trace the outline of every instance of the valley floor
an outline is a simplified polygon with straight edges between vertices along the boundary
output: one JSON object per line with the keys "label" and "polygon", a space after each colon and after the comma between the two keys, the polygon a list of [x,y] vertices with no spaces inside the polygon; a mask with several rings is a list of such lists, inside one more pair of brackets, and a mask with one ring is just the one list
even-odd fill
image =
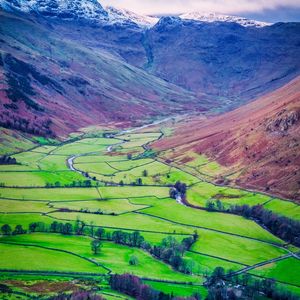
{"label": "valley floor", "polygon": [[[168,153],[155,153],[149,144],[172,132],[166,124],[156,124],[139,130],[112,134],[108,132],[86,133],[58,145],[44,145],[13,155],[19,165],[0,165],[0,227],[7,223],[13,231],[20,224],[27,234],[4,235],[0,237],[0,282],[11,287],[23,300],[30,294],[44,296],[74,289],[84,284],[89,285],[96,281],[100,292],[107,299],[126,299],[107,288],[106,281],[107,275],[129,273],[139,276],[148,284],[159,290],[181,296],[189,296],[197,291],[204,296],[208,293],[203,285],[207,275],[219,266],[236,274],[248,273],[265,278],[274,278],[284,287],[300,295],[300,272],[299,249],[286,243],[253,221],[233,214],[207,211],[207,200],[221,199],[224,205],[253,205],[260,204],[274,212],[281,213],[296,220],[300,220],[300,207],[296,204],[256,192],[216,185],[211,182],[210,176],[216,175],[221,167],[203,156],[196,157],[194,161],[185,164],[167,160]],[[163,239],[172,236],[180,243],[184,238],[197,236],[197,240],[183,257],[190,265],[189,274],[181,273],[141,248],[117,244],[108,239],[103,239],[101,250],[96,254],[91,251],[91,243],[99,227],[111,235],[118,230],[125,232],[138,231],[151,246],[159,245]],[[170,197],[169,190],[179,180],[187,185],[187,202],[198,209],[183,205]],[[69,223],[74,230],[83,223],[86,231],[81,235],[56,233],[52,226],[55,221],[64,224]],[[55,282],[57,288],[37,287],[38,283],[45,285]],[[133,256],[137,259],[138,264],[129,264]],[[32,230],[33,222],[37,226]]]}

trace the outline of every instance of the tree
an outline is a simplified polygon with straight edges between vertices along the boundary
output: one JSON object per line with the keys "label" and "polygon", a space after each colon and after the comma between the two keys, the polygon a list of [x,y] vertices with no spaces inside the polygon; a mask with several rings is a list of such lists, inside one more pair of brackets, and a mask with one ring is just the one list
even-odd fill
{"label": "tree", "polygon": [[215,209],[215,205],[213,201],[209,200],[206,202],[206,207],[208,211],[214,211]]}
{"label": "tree", "polygon": [[105,229],[101,227],[99,227],[96,232],[95,235],[99,240],[103,239],[103,238],[105,234]]}
{"label": "tree", "polygon": [[138,264],[139,262],[137,257],[134,255],[132,255],[129,260],[129,264],[133,266],[139,265]]}
{"label": "tree", "polygon": [[136,182],[138,186],[139,185],[142,185],[142,179],[140,178],[138,178]]}
{"label": "tree", "polygon": [[95,239],[91,241],[91,248],[92,252],[96,255],[99,253],[102,246],[102,244],[100,240],[96,239]]}
{"label": "tree", "polygon": [[26,232],[27,231],[23,229],[22,225],[16,225],[15,230],[13,232],[14,235],[21,234],[25,234]]}
{"label": "tree", "polygon": [[130,160],[132,159],[132,154],[130,153],[127,154],[127,159]]}
{"label": "tree", "polygon": [[1,230],[4,236],[5,235],[10,235],[12,231],[11,227],[9,226],[11,225],[5,224],[1,227]]}
{"label": "tree", "polygon": [[64,224],[62,228],[62,232],[61,233],[65,235],[71,235],[73,230],[73,227],[71,223],[68,223]]}
{"label": "tree", "polygon": [[34,223],[30,223],[29,226],[29,231],[31,232],[35,232],[37,227],[37,223],[33,222]]}
{"label": "tree", "polygon": [[147,177],[148,176],[148,172],[149,171],[145,170],[143,172],[143,177]]}

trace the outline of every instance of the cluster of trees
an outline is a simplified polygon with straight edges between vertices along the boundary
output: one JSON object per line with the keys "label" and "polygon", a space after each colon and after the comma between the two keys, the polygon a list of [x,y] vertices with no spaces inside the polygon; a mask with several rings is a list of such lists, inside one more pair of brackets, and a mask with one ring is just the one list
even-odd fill
{"label": "cluster of trees", "polygon": [[209,211],[226,211],[226,209],[223,203],[222,203],[219,199],[215,201],[209,200],[206,202],[206,209]]}
{"label": "cluster of trees", "polygon": [[0,156],[0,165],[13,165],[17,164],[17,162],[15,158],[9,156],[3,155],[4,156]]}
{"label": "cluster of trees", "polygon": [[49,298],[49,300],[104,300],[104,298],[100,295],[98,295],[88,291],[77,291],[70,294],[62,294]]}
{"label": "cluster of trees", "polygon": [[290,292],[282,288],[278,287],[275,280],[271,279],[259,279],[247,273],[239,276],[230,276],[230,271],[227,275],[222,267],[217,267],[212,274],[207,280],[205,285],[208,287],[208,295],[207,299],[210,300],[226,299],[230,300],[241,299],[250,299],[263,298],[263,296],[266,298],[280,300],[295,300],[299,298]]}
{"label": "cluster of trees", "polygon": [[74,181],[70,184],[65,184],[64,186],[61,182],[57,181],[55,183],[51,183],[47,182],[45,186],[47,188],[51,188],[68,187],[92,187],[92,181],[90,180],[85,180],[83,181]]}
{"label": "cluster of trees", "polygon": [[141,248],[145,241],[144,237],[141,235],[139,231],[135,231],[131,233],[120,231],[122,230],[117,230],[119,231],[114,231],[111,236],[111,240],[118,244],[127,245],[127,246]]}
{"label": "cluster of trees", "polygon": [[[246,218],[250,218],[256,220],[260,224],[267,228],[271,232],[285,241],[292,244],[296,246],[300,246],[300,222],[286,217],[278,215],[271,211],[266,209],[261,205],[250,206],[248,205],[231,205],[229,208],[225,209],[221,201],[217,200],[213,207],[213,210],[224,211],[234,214],[240,215]],[[211,201],[207,203],[210,205]]]}
{"label": "cluster of trees", "polygon": [[186,194],[187,188],[186,184],[179,181],[177,181],[174,186],[174,187],[171,188],[169,192],[170,197],[174,199],[177,199],[178,196],[180,196],[182,200],[186,198]]}
{"label": "cluster of trees", "polygon": [[70,223],[63,223],[55,221],[50,225],[50,232],[56,233],[60,233],[66,235],[70,235],[74,232],[73,225]]}
{"label": "cluster of trees", "polygon": [[16,225],[14,231],[12,228],[9,224],[5,224],[1,227],[1,231],[3,235],[10,235],[25,234],[27,231],[23,229],[22,225]]}
{"label": "cluster of trees", "polygon": [[161,244],[157,246],[156,245],[152,247],[148,250],[153,256],[159,259],[172,266],[176,270],[188,274],[194,274],[199,272],[199,265],[191,259],[184,259],[183,257],[186,251],[190,249],[192,245],[197,239],[197,233],[192,237],[184,238],[180,244],[173,236],[169,236],[162,240]]}
{"label": "cluster of trees", "polygon": [[177,298],[172,295],[167,294],[158,291],[154,289],[148,285],[144,284],[140,278],[131,274],[127,274],[119,275],[116,274],[111,276],[110,281],[110,285],[112,289],[125,294],[139,300],[181,300],[179,299],[186,300],[201,300],[201,295],[197,294],[191,297],[185,298]]}

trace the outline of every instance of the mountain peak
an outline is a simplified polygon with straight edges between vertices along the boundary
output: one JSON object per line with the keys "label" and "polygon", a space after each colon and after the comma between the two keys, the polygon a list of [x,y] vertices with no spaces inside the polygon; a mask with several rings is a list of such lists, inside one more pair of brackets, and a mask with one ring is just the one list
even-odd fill
{"label": "mountain peak", "polygon": [[180,19],[185,19],[198,21],[210,23],[213,22],[227,22],[236,23],[244,27],[262,27],[271,25],[270,23],[262,22],[249,19],[242,17],[227,15],[214,13],[193,12],[180,15]]}
{"label": "mountain peak", "polygon": [[103,8],[100,3],[96,0],[0,0],[0,8],[7,10],[15,10],[24,12],[29,13],[37,13],[49,17],[59,17],[63,19],[77,19],[102,20],[107,20],[107,12]]}
{"label": "mountain peak", "polygon": [[146,16],[144,15],[140,15],[128,10],[120,8],[113,7],[111,6],[104,7],[108,13],[109,22],[112,23],[133,23],[139,26],[144,27],[151,27],[155,25],[158,21],[159,19],[155,17]]}

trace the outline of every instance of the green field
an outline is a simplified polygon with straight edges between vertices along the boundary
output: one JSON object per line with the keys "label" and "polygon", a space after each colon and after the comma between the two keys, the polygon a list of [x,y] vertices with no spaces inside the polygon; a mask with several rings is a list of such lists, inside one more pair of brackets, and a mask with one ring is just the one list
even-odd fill
{"label": "green field", "polygon": [[[164,159],[173,151],[161,153],[143,149],[144,145],[159,138],[165,129],[161,128],[161,132],[141,132],[124,134],[113,138],[98,138],[93,128],[93,134],[83,130],[82,137],[78,134],[74,135],[74,139],[53,145],[40,145],[31,150],[15,154],[18,165],[0,165],[0,227],[8,223],[13,231],[17,225],[22,225],[23,229],[28,230],[30,224],[36,222],[43,232],[4,236],[0,236],[0,283],[9,277],[14,277],[20,280],[47,280],[48,274],[54,280],[60,280],[54,272],[65,272],[66,280],[71,281],[74,277],[74,272],[93,278],[101,278],[97,274],[131,273],[143,278],[145,283],[159,291],[185,297],[199,291],[203,298],[207,296],[207,290],[202,286],[205,276],[211,274],[215,268],[221,266],[227,271],[236,271],[289,254],[288,250],[283,247],[285,243],[252,220],[228,213],[206,211],[207,201],[222,201],[226,209],[231,205],[247,205],[252,206],[260,204],[278,214],[299,220],[300,216],[299,205],[261,194],[226,186],[218,186],[207,181],[223,171],[222,167],[204,156],[193,153],[187,155],[191,158],[186,161],[184,157],[177,157],[173,163],[166,163]],[[183,259],[192,266],[192,274],[186,274],[176,271],[144,250],[114,243],[104,238],[99,254],[93,254],[91,247],[91,228],[103,227],[110,235],[117,229],[129,233],[137,230],[152,247],[161,245],[163,239],[172,236],[179,242],[188,237],[197,236],[196,240],[188,251],[183,254]],[[300,264],[296,258],[288,258],[274,264],[268,264],[260,268],[255,268],[249,273],[276,279],[289,284],[295,290],[300,284],[298,277]],[[85,225],[84,235],[67,235],[50,233],[50,224],[54,222],[71,223],[74,229],[80,222]],[[187,184],[187,201],[200,209],[185,206],[170,198],[170,189],[178,180]],[[103,281],[105,288],[101,291],[106,299],[131,299],[109,289],[106,276]],[[69,169],[67,161],[70,156],[75,156],[74,167],[89,174],[88,178],[80,173]],[[137,265],[130,265],[129,261],[133,255],[138,259]],[[82,187],[83,182],[87,179],[91,180],[92,187]],[[1,274],[1,270],[19,271],[17,274]],[[288,249],[295,252],[300,250],[289,244]],[[39,271],[38,275],[25,273],[26,271]],[[49,184],[56,185],[50,189]]]}
{"label": "green field", "polygon": [[20,271],[24,270],[35,271],[40,271],[77,272],[103,274],[104,272],[103,268],[97,266],[78,257],[54,250],[51,250],[30,246],[12,245],[0,243],[1,255],[0,269],[5,270],[10,270],[14,269]]}
{"label": "green field", "polygon": [[272,211],[280,215],[292,218],[296,220],[300,220],[300,205],[297,204],[292,202],[279,200],[280,199],[274,199],[264,205],[267,209]]}
{"label": "green field", "polygon": [[300,271],[300,267],[299,260],[295,258],[290,258],[281,261],[264,266],[260,268],[258,268],[250,272],[251,274],[258,275],[270,278],[276,279],[282,282],[291,284],[300,287],[300,276],[299,278]]}

